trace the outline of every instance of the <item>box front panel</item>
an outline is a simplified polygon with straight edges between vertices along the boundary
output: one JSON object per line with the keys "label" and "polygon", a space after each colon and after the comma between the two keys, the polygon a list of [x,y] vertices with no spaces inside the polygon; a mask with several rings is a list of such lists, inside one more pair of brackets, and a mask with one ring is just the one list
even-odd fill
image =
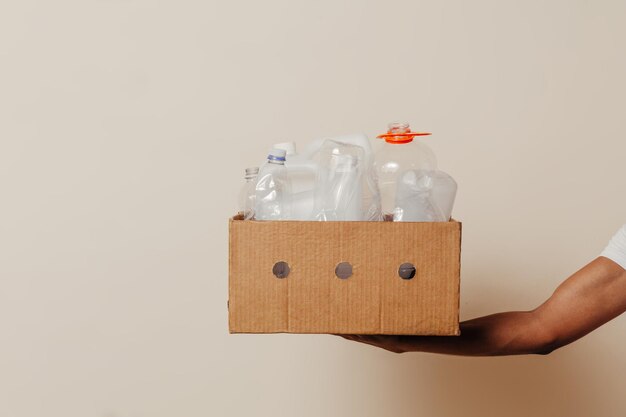
{"label": "box front panel", "polygon": [[[458,334],[460,223],[322,222],[256,222],[235,220],[230,222],[230,303],[229,312],[231,332],[355,333],[370,334]],[[278,261],[288,262],[289,276],[278,279],[271,270]],[[407,263],[415,265],[415,274],[410,280],[399,277],[399,266]],[[347,263],[347,270],[340,270],[338,278],[336,268],[341,263]]]}

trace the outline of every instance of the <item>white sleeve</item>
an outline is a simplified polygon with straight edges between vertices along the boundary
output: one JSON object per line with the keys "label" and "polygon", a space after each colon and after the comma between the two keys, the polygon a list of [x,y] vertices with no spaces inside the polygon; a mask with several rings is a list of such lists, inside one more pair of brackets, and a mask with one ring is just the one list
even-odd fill
{"label": "white sleeve", "polygon": [[601,254],[601,256],[608,258],[620,265],[622,268],[626,269],[626,224],[613,236],[608,245]]}

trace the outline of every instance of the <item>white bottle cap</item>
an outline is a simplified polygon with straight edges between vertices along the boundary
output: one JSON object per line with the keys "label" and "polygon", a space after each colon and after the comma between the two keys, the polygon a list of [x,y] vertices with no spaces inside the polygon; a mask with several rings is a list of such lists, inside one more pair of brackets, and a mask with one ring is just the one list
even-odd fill
{"label": "white bottle cap", "polygon": [[273,145],[274,150],[275,149],[281,149],[286,151],[286,155],[292,155],[296,153],[296,144],[293,142],[283,142],[281,143],[277,143]]}
{"label": "white bottle cap", "polygon": [[268,160],[271,161],[284,162],[286,159],[286,151],[283,149],[279,149],[273,148],[269,150]]}

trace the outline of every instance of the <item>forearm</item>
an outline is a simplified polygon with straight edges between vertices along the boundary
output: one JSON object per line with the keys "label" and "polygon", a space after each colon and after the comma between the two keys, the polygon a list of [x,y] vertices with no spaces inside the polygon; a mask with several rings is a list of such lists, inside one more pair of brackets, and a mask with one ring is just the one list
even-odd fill
{"label": "forearm", "polygon": [[461,335],[456,337],[400,336],[399,345],[404,352],[415,351],[468,356],[492,356],[543,353],[547,353],[553,349],[549,335],[543,335],[540,327],[533,324],[535,312],[506,312],[478,318],[461,323]]}

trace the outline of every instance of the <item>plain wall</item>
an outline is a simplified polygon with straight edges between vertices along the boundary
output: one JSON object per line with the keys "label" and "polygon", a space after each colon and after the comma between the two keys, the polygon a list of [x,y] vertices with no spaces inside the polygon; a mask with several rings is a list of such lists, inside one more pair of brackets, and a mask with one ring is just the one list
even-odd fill
{"label": "plain wall", "polygon": [[625,415],[626,317],[618,318],[583,339],[548,356],[475,359],[421,354],[397,355],[328,335],[229,335],[227,328],[227,218],[234,213],[244,167],[260,163],[272,142],[295,140],[300,146],[314,138],[351,132],[382,133],[390,120],[407,120],[417,129],[435,132],[428,140],[439,157],[440,167],[454,176],[460,186],[454,216],[464,222],[461,314],[464,319],[499,311],[532,309],[546,299],[561,281],[596,256],[625,219],[626,87],[626,4],[622,1],[286,1],[25,0],[0,3],[0,417],[323,416],[464,416],[612,416]]}

